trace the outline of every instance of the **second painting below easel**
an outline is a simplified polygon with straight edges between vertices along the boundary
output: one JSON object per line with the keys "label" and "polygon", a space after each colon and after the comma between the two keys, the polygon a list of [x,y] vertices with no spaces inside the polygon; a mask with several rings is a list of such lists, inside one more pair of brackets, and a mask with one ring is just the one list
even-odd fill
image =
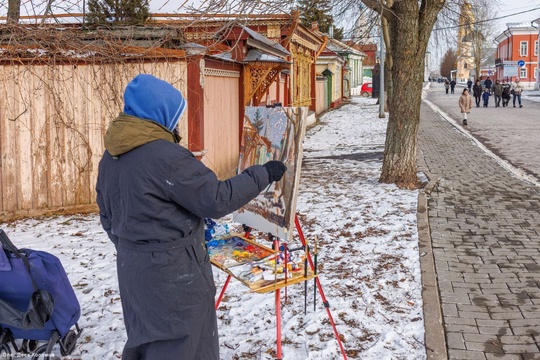
{"label": "second painting below easel", "polygon": [[260,231],[267,232],[284,240],[289,240],[292,233],[300,175],[302,155],[302,143],[304,138],[308,108],[288,107],[247,107],[245,111],[239,165],[239,172],[252,165],[265,163],[272,160],[281,160],[287,167],[287,171],[281,181],[273,183],[255,199],[235,213],[234,220],[249,226]]}

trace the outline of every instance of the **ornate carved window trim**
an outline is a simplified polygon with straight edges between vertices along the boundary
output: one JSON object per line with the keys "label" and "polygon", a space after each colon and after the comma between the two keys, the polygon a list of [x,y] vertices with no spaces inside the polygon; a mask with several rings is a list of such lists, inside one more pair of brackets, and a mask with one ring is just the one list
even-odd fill
{"label": "ornate carved window trim", "polygon": [[293,101],[292,106],[311,106],[311,65],[314,61],[313,56],[308,49],[291,44],[291,52],[293,60]]}
{"label": "ornate carved window trim", "polygon": [[218,69],[206,68],[204,70],[204,75],[207,76],[211,76],[220,77],[239,78],[240,76],[240,72],[236,71]]}

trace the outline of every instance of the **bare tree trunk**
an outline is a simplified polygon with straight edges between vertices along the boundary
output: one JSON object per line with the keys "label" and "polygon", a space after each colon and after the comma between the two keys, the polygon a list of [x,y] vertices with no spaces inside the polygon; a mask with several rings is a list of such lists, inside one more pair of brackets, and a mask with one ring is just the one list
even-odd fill
{"label": "bare tree trunk", "polygon": [[387,21],[388,27],[388,37],[386,46],[391,57],[388,61],[391,76],[390,89],[388,96],[389,113],[382,172],[379,180],[384,183],[394,183],[403,188],[416,188],[418,184],[416,163],[417,147],[417,136],[420,118],[420,110],[426,49],[437,15],[445,4],[445,0],[437,1],[422,0],[421,2],[408,0],[404,1],[386,1],[384,6],[377,0],[362,0],[362,2],[383,15]]}
{"label": "bare tree trunk", "polygon": [[474,61],[475,65],[476,79],[479,80],[481,79],[481,60],[482,56],[481,51],[481,45],[478,32],[477,33],[475,29],[474,52]]}
{"label": "bare tree trunk", "polygon": [[419,58],[399,49],[394,50],[394,64],[400,64],[398,68],[392,69],[393,84],[403,84],[393,89],[388,98],[390,111],[387,128],[383,164],[380,181],[384,183],[394,183],[403,188],[414,188],[418,186],[416,162],[417,152],[417,136],[420,117],[421,94],[424,74],[417,70],[418,63],[424,63],[423,59]]}
{"label": "bare tree trunk", "polygon": [[8,4],[7,21],[8,24],[15,24],[19,22],[20,14],[20,0],[8,0]]}

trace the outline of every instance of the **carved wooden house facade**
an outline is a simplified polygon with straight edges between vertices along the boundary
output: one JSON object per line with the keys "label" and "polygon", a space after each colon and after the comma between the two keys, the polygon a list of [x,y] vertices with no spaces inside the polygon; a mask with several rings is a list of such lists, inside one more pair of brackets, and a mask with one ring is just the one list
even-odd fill
{"label": "carved wooden house facade", "polygon": [[[257,15],[247,17],[236,17],[229,15],[214,15],[210,18],[201,18],[186,25],[183,32],[184,39],[187,43],[188,53],[200,53],[199,68],[194,67],[192,76],[187,77],[196,80],[195,74],[201,70],[201,60],[204,64],[204,79],[202,87],[197,81],[187,83],[190,94],[190,120],[189,145],[191,151],[204,151],[204,160],[219,176],[226,177],[232,175],[236,168],[245,106],[304,106],[315,111],[315,61],[327,40],[315,34],[299,23],[298,13],[291,14]],[[226,85],[218,86],[212,78],[230,76]],[[191,98],[195,98],[197,93],[203,94],[204,102],[194,104]],[[220,73],[210,69],[220,68]],[[172,21],[171,24],[178,24],[178,21]]]}
{"label": "carved wooden house facade", "polygon": [[[0,90],[22,94],[18,102],[6,99],[4,116],[18,121],[1,123],[15,125],[24,120],[48,129],[49,114],[65,113],[68,120],[55,123],[55,131],[63,134],[71,132],[73,122],[79,122],[90,129],[91,146],[83,139],[81,145],[73,143],[54,143],[59,156],[53,154],[40,157],[41,162],[16,160],[19,155],[13,154],[13,174],[3,171],[0,175],[0,186],[18,186],[12,190],[5,190],[0,212],[37,211],[59,208],[66,209],[95,204],[94,186],[98,159],[103,150],[102,138],[109,123],[122,108],[122,92],[128,81],[138,73],[151,73],[174,84],[187,98],[188,110],[179,123],[183,145],[200,157],[221,178],[226,178],[236,173],[245,106],[255,106],[281,104],[285,106],[305,106],[315,110],[315,60],[327,40],[311,32],[299,23],[298,13],[267,16],[256,16],[248,18],[226,17],[185,21],[154,21],[151,26],[108,29],[88,29],[75,25],[70,28],[71,40],[81,43],[75,48],[94,49],[97,55],[114,43],[114,54],[134,54],[130,59],[108,59],[97,61],[91,55],[74,53],[69,61],[49,62],[50,67],[43,67],[43,61],[34,61],[34,52],[23,68],[8,60],[0,69]],[[28,156],[37,156],[42,140],[36,133],[21,132],[22,127],[13,126],[8,129],[6,124],[2,129],[3,138],[13,129],[12,139],[21,139],[18,146],[22,149],[26,138],[36,139],[36,148],[29,147]],[[32,74],[47,70],[35,82],[30,76],[24,86],[12,82],[12,74],[23,70]],[[21,105],[26,103],[51,106],[51,110],[27,109]],[[2,141],[2,154],[11,154],[10,141]],[[80,161],[91,165],[84,171],[77,172]],[[64,183],[53,180],[56,173],[61,178],[70,174]],[[38,86],[41,79],[51,82],[54,86]],[[69,93],[80,90],[85,96],[70,97]],[[26,166],[37,163],[42,164],[42,170]],[[62,106],[57,102],[44,101],[52,97],[60,99]],[[56,189],[48,189],[45,185],[62,184]],[[31,101],[32,93],[41,94],[39,98]],[[44,39],[34,51],[39,52],[39,47],[47,43]],[[30,130],[38,131],[40,127],[28,126]],[[54,159],[54,164],[45,163],[47,159]],[[64,92],[58,96],[55,92],[57,88]],[[54,77],[61,73],[61,83]],[[100,81],[106,81],[106,92]],[[74,107],[66,106],[76,100]],[[10,192],[19,194],[11,197]]]}

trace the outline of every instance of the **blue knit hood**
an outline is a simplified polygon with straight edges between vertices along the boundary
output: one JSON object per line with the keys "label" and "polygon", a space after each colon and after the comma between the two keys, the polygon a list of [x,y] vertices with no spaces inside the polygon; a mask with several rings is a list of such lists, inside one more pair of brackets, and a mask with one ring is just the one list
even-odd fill
{"label": "blue knit hood", "polygon": [[181,116],[185,110],[186,106],[186,102],[181,93],[169,83],[165,81],[148,74],[140,74],[135,77],[127,86],[124,93],[124,113],[140,118],[154,121],[162,125],[171,131],[175,129]]}

